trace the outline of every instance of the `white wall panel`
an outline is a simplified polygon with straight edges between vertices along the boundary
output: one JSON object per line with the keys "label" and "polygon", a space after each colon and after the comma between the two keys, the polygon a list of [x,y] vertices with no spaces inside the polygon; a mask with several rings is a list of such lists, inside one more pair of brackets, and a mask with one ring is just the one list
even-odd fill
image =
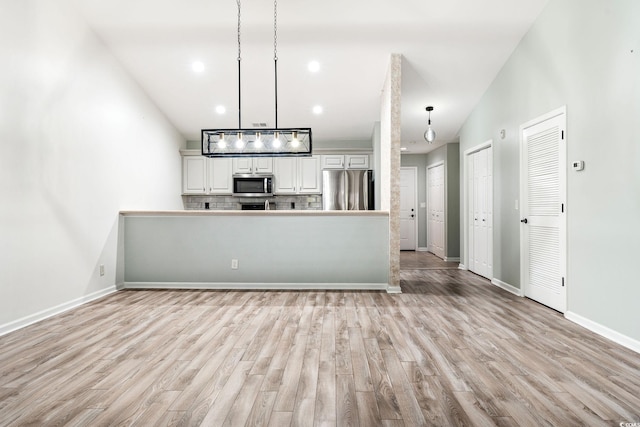
{"label": "white wall panel", "polygon": [[[178,209],[182,207],[180,196],[181,174],[179,149],[183,142],[180,136],[66,1],[24,0],[7,0],[2,2],[0,17],[0,190],[0,326],[30,318],[34,315],[113,287],[116,281],[117,218],[120,209]],[[105,264],[105,277],[98,274],[99,264]]]}

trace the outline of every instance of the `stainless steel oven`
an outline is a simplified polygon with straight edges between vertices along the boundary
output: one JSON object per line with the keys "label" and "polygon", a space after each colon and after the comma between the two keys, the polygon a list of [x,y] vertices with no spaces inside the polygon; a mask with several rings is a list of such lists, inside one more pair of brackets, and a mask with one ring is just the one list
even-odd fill
{"label": "stainless steel oven", "polygon": [[269,196],[273,196],[273,189],[274,179],[272,175],[245,175],[233,175],[233,196],[239,196],[252,197]]}

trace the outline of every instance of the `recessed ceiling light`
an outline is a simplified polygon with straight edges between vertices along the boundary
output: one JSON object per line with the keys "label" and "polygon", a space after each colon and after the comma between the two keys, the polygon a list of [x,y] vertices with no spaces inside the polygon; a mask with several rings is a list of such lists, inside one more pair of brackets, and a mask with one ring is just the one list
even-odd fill
{"label": "recessed ceiling light", "polygon": [[407,151],[407,147],[401,147],[401,151]]}
{"label": "recessed ceiling light", "polygon": [[224,106],[220,105],[215,108],[216,113],[220,114],[224,114],[226,112],[226,108]]}
{"label": "recessed ceiling light", "polygon": [[308,65],[308,68],[310,72],[315,73],[319,71],[320,69],[320,64],[319,62],[314,60],[315,61],[310,61]]}
{"label": "recessed ceiling light", "polygon": [[318,115],[323,113],[323,107],[319,105],[315,105],[312,110],[314,114],[316,114]]}
{"label": "recessed ceiling light", "polygon": [[204,64],[200,61],[196,61],[192,63],[192,70],[197,73],[201,73],[203,72],[205,68]]}

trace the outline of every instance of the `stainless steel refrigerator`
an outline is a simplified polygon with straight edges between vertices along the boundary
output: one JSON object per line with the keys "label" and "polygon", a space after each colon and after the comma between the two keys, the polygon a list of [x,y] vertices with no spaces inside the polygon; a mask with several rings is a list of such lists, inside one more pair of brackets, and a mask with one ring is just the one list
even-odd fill
{"label": "stainless steel refrigerator", "polygon": [[374,210],[374,179],[372,170],[323,170],[323,210]]}

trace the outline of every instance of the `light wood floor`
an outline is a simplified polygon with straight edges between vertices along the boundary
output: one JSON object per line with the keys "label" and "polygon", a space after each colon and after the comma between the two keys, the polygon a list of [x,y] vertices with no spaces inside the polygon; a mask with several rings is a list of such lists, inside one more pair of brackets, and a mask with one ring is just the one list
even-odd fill
{"label": "light wood floor", "polygon": [[374,292],[310,292],[123,291],[0,338],[0,425],[93,426],[129,425],[276,426],[416,426],[423,425],[446,426],[468,425],[489,426],[618,426],[622,422],[640,422],[640,356],[566,320],[557,313],[531,301],[508,294],[471,273],[457,270],[403,270],[403,295]]}
{"label": "light wood floor", "polygon": [[429,252],[423,251],[400,251],[400,267],[402,270],[421,269],[459,269],[459,262],[447,262]]}

